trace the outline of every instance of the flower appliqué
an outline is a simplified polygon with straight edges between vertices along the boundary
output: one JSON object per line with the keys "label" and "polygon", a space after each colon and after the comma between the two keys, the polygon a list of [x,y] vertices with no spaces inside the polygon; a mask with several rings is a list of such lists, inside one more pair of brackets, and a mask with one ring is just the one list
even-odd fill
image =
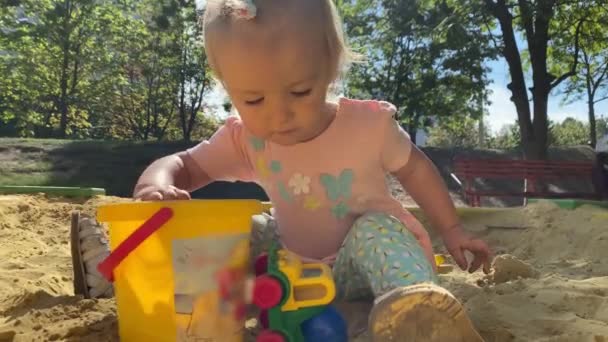
{"label": "flower appliqu\u00e9", "polygon": [[292,188],[294,195],[307,194],[310,192],[310,185],[311,181],[310,177],[306,176],[304,176],[299,173],[295,173],[291,178],[288,183],[289,187]]}

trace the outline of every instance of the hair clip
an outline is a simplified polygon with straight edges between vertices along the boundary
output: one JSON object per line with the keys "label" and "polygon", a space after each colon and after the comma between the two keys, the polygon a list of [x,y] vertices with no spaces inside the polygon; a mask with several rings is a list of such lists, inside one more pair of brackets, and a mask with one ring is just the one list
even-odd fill
{"label": "hair clip", "polygon": [[251,19],[255,18],[257,12],[257,8],[253,1],[254,0],[225,0],[224,7],[225,12],[230,15],[237,19],[251,20]]}

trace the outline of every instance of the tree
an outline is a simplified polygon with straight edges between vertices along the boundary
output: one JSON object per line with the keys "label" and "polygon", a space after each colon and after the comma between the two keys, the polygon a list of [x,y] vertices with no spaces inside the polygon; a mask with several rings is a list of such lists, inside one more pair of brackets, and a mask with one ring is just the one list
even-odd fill
{"label": "tree", "polygon": [[202,113],[204,95],[210,87],[211,80],[202,45],[195,4],[191,1],[164,0],[164,1],[142,1],[138,11],[144,20],[145,28],[139,37],[135,37],[130,47],[129,58],[124,65],[127,75],[126,81],[121,84],[112,121],[117,123],[115,129],[119,131],[119,136],[131,134],[132,138],[146,140],[153,137],[159,140],[174,136],[173,131],[179,129],[184,140],[190,140]]}
{"label": "tree", "polygon": [[589,125],[582,122],[576,119],[569,117],[562,122],[557,124],[550,125],[549,138],[549,142],[551,146],[565,146],[586,145],[588,140]]}
{"label": "tree", "polygon": [[[566,87],[564,91],[566,95],[566,102],[572,103],[585,97],[588,109],[589,131],[589,141],[594,147],[597,140],[595,105],[600,102],[608,99],[608,34],[604,28],[608,25],[608,7],[598,7],[593,9],[585,19],[580,29],[579,47],[580,45],[579,68],[575,74],[566,81]],[[557,67],[563,64],[564,58],[568,58],[567,45],[559,40],[551,53],[552,58],[560,62]]]}
{"label": "tree", "polygon": [[[455,146],[462,147],[480,147],[480,140],[479,121],[469,117],[460,118],[460,117],[453,116],[445,119],[442,122],[428,130],[428,137],[427,144],[431,146],[451,148]],[[490,137],[490,131],[485,127],[483,133],[483,141],[488,141]]]}
{"label": "tree", "polygon": [[0,119],[8,125],[14,127],[16,134],[23,136],[33,136],[37,134],[44,121],[44,116],[48,116],[54,109],[50,90],[56,83],[49,69],[47,56],[49,52],[44,40],[37,37],[35,30],[39,22],[28,17],[31,8],[42,5],[42,2],[24,2],[20,7],[18,3],[12,3],[0,7],[0,69],[2,76],[0,80]]}
{"label": "tree", "polygon": [[521,143],[521,139],[519,130],[519,126],[516,122],[516,124],[512,124],[501,127],[499,131],[488,139],[488,147],[496,149],[508,149],[519,148]]}
{"label": "tree", "polygon": [[17,136],[132,139],[158,139],[182,137],[186,140],[205,132],[207,127],[196,127],[201,123],[206,126],[214,121],[203,117],[203,97],[210,85],[210,78],[200,38],[200,33],[194,1],[181,0],[39,0],[13,0],[9,5],[0,7],[0,96],[0,120],[8,125],[3,133]]}
{"label": "tree", "polygon": [[[548,138],[549,146],[565,146],[586,145],[588,137],[589,124],[583,122],[574,118],[568,117],[564,121],[557,123],[549,121]],[[518,123],[517,124],[503,126],[498,133],[490,138],[490,147],[500,149],[519,148],[521,143]],[[598,118],[597,132],[600,137],[604,130],[608,133],[608,121],[604,118]]]}
{"label": "tree", "polygon": [[481,116],[483,103],[488,99],[485,87],[487,80],[482,61],[492,56],[487,33],[481,29],[478,21],[466,13],[458,12],[458,7],[445,1],[399,0],[344,0],[337,2],[345,21],[346,31],[356,49],[365,52],[366,63],[355,65],[347,83],[347,94],[359,97],[370,97],[388,100],[399,108],[398,116],[403,126],[407,128],[413,138],[418,128],[430,125],[433,117],[436,122],[451,116]]}
{"label": "tree", "polygon": [[0,85],[4,106],[0,108],[0,115],[4,122],[13,122],[21,135],[50,136],[64,137],[68,136],[79,137],[86,133],[90,125],[91,105],[96,102],[108,103],[108,98],[101,99],[99,95],[111,93],[110,87],[117,81],[117,61],[121,59],[114,49],[118,32],[131,32],[134,19],[128,15],[131,4],[129,0],[113,1],[75,0],[18,0],[0,10],[0,23],[3,29],[0,35],[0,45],[7,53],[0,61],[0,68],[6,71]]}
{"label": "tree", "polygon": [[[547,155],[548,139],[548,117],[547,112],[549,92],[576,74],[579,58],[582,26],[591,11],[606,4],[605,0],[574,1],[564,0],[485,0],[486,9],[498,22],[502,35],[500,44],[503,56],[508,63],[511,81],[508,87],[512,93],[512,99],[517,110],[523,149],[526,158],[537,159],[545,159]],[[551,40],[560,40],[566,43],[570,62],[559,68],[552,68],[552,61],[547,59]],[[527,56],[531,70],[532,87],[530,89],[533,105],[530,111],[528,90],[524,69],[525,65],[517,43],[516,36],[522,33],[527,43]],[[552,74],[553,70],[562,70],[562,74]]]}
{"label": "tree", "polygon": [[203,106],[203,98],[205,94],[211,87],[211,78],[210,71],[201,38],[202,34],[202,26],[198,24],[197,13],[194,2],[185,3],[178,22],[178,27],[180,31],[180,39],[179,48],[181,51],[181,55],[178,73],[179,73],[179,100],[178,107],[180,122],[183,138],[186,141],[190,141],[197,122],[197,118]]}
{"label": "tree", "polygon": [[179,76],[176,72],[180,65],[179,31],[175,22],[179,12],[178,4],[174,1],[141,1],[136,8],[136,13],[141,19],[142,30],[131,36],[132,41],[125,49],[127,58],[122,62],[123,74],[123,82],[117,85],[114,104],[110,109],[110,113],[107,117],[110,122],[110,126],[116,132],[118,137],[140,140],[147,140],[153,138],[161,141],[177,120],[177,100],[179,85]]}
{"label": "tree", "polygon": [[608,135],[608,117],[600,117],[596,119],[596,136],[599,137],[603,137],[607,135]]}

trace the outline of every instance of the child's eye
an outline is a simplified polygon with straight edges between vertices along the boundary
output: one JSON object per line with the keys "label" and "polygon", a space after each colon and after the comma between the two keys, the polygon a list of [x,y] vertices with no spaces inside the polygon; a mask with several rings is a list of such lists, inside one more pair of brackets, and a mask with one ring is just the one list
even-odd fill
{"label": "child's eye", "polygon": [[293,91],[292,94],[293,95],[297,97],[303,97],[309,95],[311,93],[312,89],[306,89],[308,90],[300,91]]}
{"label": "child's eye", "polygon": [[244,102],[248,105],[256,105],[261,103],[264,99],[262,96],[261,98],[260,98],[253,100],[247,100]]}

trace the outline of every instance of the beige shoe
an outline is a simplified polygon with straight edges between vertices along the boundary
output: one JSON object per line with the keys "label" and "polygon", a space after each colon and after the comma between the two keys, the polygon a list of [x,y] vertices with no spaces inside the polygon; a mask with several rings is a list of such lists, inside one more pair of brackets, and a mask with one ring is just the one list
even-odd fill
{"label": "beige shoe", "polygon": [[105,259],[110,253],[108,242],[99,223],[92,218],[80,214],[80,212],[73,212],[71,226],[71,247],[73,271],[74,275],[73,280],[74,290],[75,294],[84,296],[86,298],[108,298],[113,297],[114,293],[112,284],[101,275],[97,269],[97,265]]}
{"label": "beige shoe", "polygon": [[369,328],[373,341],[400,341],[423,342],[483,342],[482,338],[476,331],[473,325],[467,316],[461,303],[448,291],[436,285],[428,283],[395,289],[376,299],[375,303],[370,315]]}

